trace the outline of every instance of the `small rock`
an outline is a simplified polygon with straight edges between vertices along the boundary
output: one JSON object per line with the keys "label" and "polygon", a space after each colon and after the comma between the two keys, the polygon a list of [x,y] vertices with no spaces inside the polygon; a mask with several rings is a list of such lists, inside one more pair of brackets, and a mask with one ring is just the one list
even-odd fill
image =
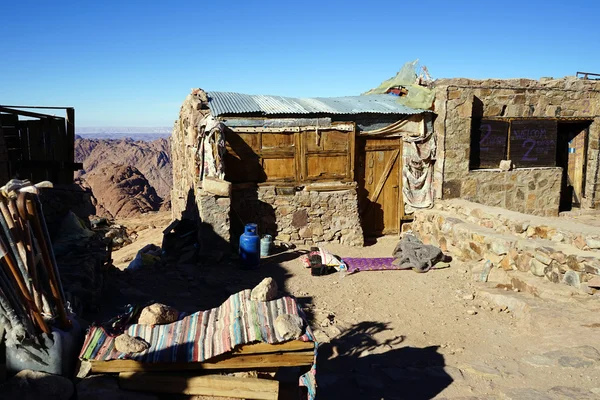
{"label": "small rock", "polygon": [[123,353],[136,353],[141,352],[146,350],[150,347],[148,343],[144,340],[140,338],[131,336],[125,333],[118,336],[115,340],[115,349]]}
{"label": "small rock", "polygon": [[593,249],[600,249],[600,237],[586,237],[585,240],[586,245],[590,248]]}
{"label": "small rock", "polygon": [[476,315],[477,313],[477,311],[475,310],[470,309],[466,311],[468,313],[466,314],[472,315]]}
{"label": "small rock", "polygon": [[313,331],[313,335],[315,339],[318,343],[326,343],[330,342],[330,338],[326,333],[321,330],[316,329],[314,330]]}
{"label": "small rock", "polygon": [[286,340],[298,339],[304,332],[303,328],[304,324],[303,320],[299,316],[290,314],[282,314],[275,319],[274,326],[276,331],[279,336]]}
{"label": "small rock", "polygon": [[535,389],[529,388],[520,388],[516,389],[512,389],[502,394],[504,399],[505,397],[508,400],[553,400],[554,398],[541,391]]}
{"label": "small rock", "polygon": [[500,170],[504,171],[508,171],[512,170],[512,161],[510,160],[501,160],[499,166]]}
{"label": "small rock", "polygon": [[574,287],[579,288],[581,284],[579,275],[574,271],[567,271],[564,276],[563,281],[566,284]]}
{"label": "small rock", "polygon": [[138,324],[147,325],[155,325],[168,324],[177,321],[179,315],[178,311],[173,308],[160,303],[155,303],[146,307],[141,311],[140,316],[138,320]]}
{"label": "small rock", "polygon": [[600,288],[600,276],[595,276],[587,282],[587,285],[592,288]]}
{"label": "small rock", "polygon": [[475,296],[472,294],[467,294],[469,295],[465,295],[463,296],[463,300],[473,300]]}
{"label": "small rock", "polygon": [[558,359],[558,364],[564,367],[578,368],[582,368],[589,367],[593,365],[593,361],[585,359],[580,357],[572,356],[563,356]]}
{"label": "small rock", "polygon": [[267,277],[260,282],[251,292],[251,300],[264,302],[274,300],[277,296],[278,288],[276,282],[271,277]]}
{"label": "small rock", "polygon": [[70,380],[61,376],[30,370],[22,370],[0,387],[0,397],[4,400],[31,400],[38,399],[61,400],[66,400],[70,399],[74,392],[74,385]]}
{"label": "small rock", "polygon": [[591,392],[582,388],[561,386],[557,386],[550,389],[549,393],[561,399],[567,399],[580,400],[592,398]]}

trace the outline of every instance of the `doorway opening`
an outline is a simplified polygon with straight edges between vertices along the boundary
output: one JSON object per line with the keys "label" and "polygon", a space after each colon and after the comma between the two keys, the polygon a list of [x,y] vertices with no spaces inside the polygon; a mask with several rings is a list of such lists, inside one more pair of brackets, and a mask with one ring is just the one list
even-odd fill
{"label": "doorway opening", "polygon": [[581,206],[581,202],[585,192],[586,159],[587,151],[587,140],[591,121],[583,121],[571,122],[559,121],[557,128],[557,166],[563,167],[559,211],[568,211]]}

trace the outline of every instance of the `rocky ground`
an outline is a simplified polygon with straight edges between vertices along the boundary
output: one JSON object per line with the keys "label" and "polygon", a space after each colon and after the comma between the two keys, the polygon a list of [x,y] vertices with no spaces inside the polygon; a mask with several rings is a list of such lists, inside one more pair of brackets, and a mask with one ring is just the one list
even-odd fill
{"label": "rocky ground", "polygon": [[[361,272],[350,275],[339,273],[316,278],[296,260],[305,249],[298,249],[266,258],[258,271],[241,271],[235,260],[213,261],[201,265],[155,266],[132,273],[115,269],[108,276],[104,316],[114,315],[120,305],[133,301],[156,300],[189,312],[218,305],[232,293],[252,287],[267,275],[278,281],[281,293],[296,296],[304,308],[321,346],[318,359],[319,398],[326,399],[590,399],[600,398],[600,341],[597,336],[600,325],[600,296],[576,294],[563,285],[553,284],[532,276],[542,287],[543,299],[508,287],[495,288],[493,284],[474,281],[481,263],[464,263],[454,260],[449,268],[419,274],[412,271]],[[375,244],[362,248],[352,248],[339,245],[326,246],[329,250],[343,257],[388,257],[397,241],[396,237],[384,237]],[[159,226],[147,221],[148,229],[137,229],[140,241],[159,243],[162,238]],[[113,258],[122,269],[135,252],[127,246],[114,253]]]}
{"label": "rocky ground", "polygon": [[147,141],[127,139],[93,139],[83,138],[78,136],[75,142],[75,160],[82,163],[84,168],[76,173],[76,181],[82,187],[91,192],[95,215],[110,218],[123,218],[151,211],[166,210],[170,209],[170,194],[172,183],[172,167],[170,157],[170,148],[168,139],[163,138],[152,141]]}

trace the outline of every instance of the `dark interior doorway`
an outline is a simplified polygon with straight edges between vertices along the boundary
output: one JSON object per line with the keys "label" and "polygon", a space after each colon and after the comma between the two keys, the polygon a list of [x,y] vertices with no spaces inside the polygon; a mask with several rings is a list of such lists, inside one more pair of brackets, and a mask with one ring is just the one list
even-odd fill
{"label": "dark interior doorway", "polygon": [[589,127],[592,121],[585,121],[569,122],[559,121],[557,128],[557,166],[562,167],[563,171],[561,186],[561,191],[559,211],[568,211],[581,206],[581,200],[584,194],[585,188],[586,157],[587,151],[587,142]]}

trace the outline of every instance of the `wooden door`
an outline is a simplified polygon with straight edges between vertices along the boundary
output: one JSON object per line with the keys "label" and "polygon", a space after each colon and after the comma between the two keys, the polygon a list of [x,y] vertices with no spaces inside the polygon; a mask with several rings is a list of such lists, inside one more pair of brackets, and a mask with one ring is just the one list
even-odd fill
{"label": "wooden door", "polygon": [[570,210],[574,207],[580,207],[584,191],[587,144],[587,136],[589,123],[560,123],[558,126],[557,149],[557,165],[563,168],[563,176],[561,188],[561,198],[560,211],[566,211]]}
{"label": "wooden door", "polygon": [[402,162],[402,144],[400,139],[360,138],[357,142],[356,174],[358,183],[359,207],[364,232],[365,236],[370,237],[388,234],[399,233],[400,223],[403,211],[401,168]]}

